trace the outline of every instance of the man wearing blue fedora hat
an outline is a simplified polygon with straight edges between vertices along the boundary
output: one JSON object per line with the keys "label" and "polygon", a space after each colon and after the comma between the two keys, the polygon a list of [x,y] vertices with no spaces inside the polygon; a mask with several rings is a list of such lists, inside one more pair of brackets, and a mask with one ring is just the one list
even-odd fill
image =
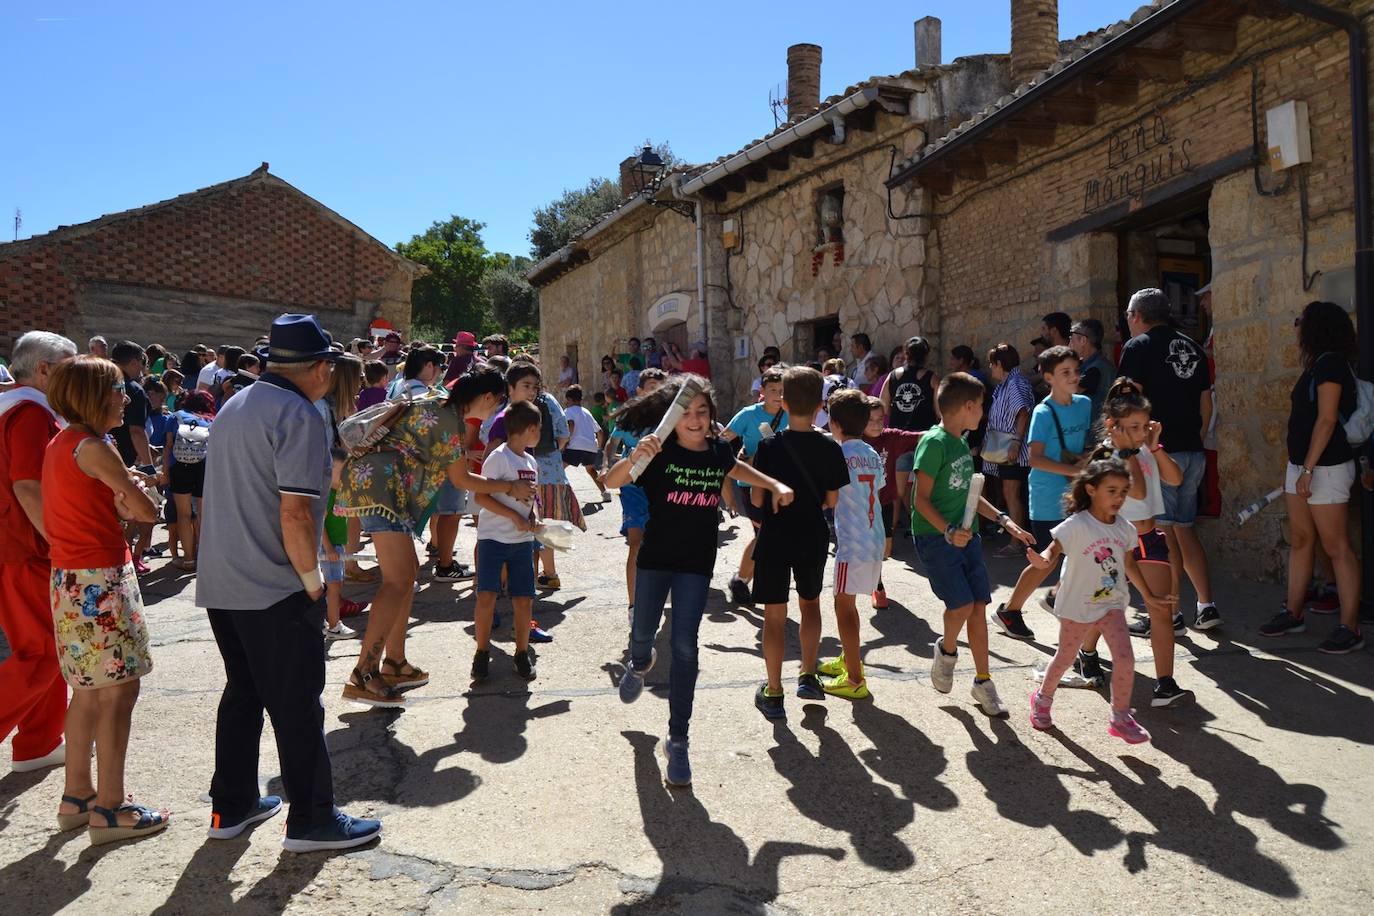
{"label": "man wearing blue fedora hat", "polygon": [[218,414],[208,443],[204,489],[205,514],[212,521],[202,531],[196,602],[206,610],[225,667],[226,683],[218,709],[210,838],[230,839],[282,809],[281,797],[258,795],[258,750],[265,710],[271,718],[290,804],[283,847],[296,852],[352,848],[380,835],[380,821],[349,817],[334,806],[331,765],[323,733],[324,710],[320,699],[325,677],[323,582],[317,559],[331,469],[329,441],[322,418],[311,404],[328,391],[338,353],[313,315],[285,314],[273,322],[267,348],[266,369],[259,381],[228,400]]}

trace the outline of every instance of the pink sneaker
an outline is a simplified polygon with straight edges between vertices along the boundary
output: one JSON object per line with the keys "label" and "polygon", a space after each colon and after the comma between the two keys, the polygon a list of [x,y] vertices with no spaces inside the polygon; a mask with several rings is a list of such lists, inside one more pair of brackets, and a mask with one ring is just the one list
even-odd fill
{"label": "pink sneaker", "polygon": [[141,576],[149,574],[151,571],[151,567],[141,559],[136,559],[133,564],[135,569],[136,575]]}
{"label": "pink sneaker", "polygon": [[1048,730],[1054,727],[1051,715],[1052,697],[1048,698],[1042,697],[1038,689],[1030,693],[1030,721],[1033,727],[1038,730]]}
{"label": "pink sneaker", "polygon": [[1150,741],[1150,734],[1134,719],[1133,710],[1121,713],[1113,712],[1109,723],[1108,732],[1112,736],[1120,738],[1130,744],[1138,744]]}

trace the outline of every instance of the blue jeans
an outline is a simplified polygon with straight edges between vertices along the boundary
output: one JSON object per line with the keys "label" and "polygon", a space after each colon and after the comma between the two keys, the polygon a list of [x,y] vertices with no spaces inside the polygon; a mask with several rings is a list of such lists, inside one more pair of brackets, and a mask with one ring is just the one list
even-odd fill
{"label": "blue jeans", "polygon": [[635,603],[630,645],[631,663],[640,671],[647,667],[665,604],[671,591],[673,607],[670,639],[672,656],[669,677],[669,737],[687,738],[698,671],[698,633],[710,583],[708,575],[644,569],[639,567],[636,574]]}
{"label": "blue jeans", "polygon": [[1198,511],[1199,491],[1206,469],[1206,456],[1204,451],[1171,453],[1170,456],[1183,472],[1183,481],[1177,486],[1162,484],[1164,512],[1156,521],[1162,527],[1173,525],[1181,527],[1190,527],[1194,525]]}

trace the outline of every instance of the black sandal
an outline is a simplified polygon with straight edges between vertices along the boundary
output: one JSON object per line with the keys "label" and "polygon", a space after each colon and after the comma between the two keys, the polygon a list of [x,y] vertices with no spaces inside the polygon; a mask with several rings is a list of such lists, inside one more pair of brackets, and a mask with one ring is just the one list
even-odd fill
{"label": "black sandal", "polygon": [[379,672],[365,672],[354,668],[348,683],[344,687],[342,695],[345,700],[379,708],[405,708],[405,698],[401,692],[386,682]]}
{"label": "black sandal", "polygon": [[[128,839],[139,838],[157,833],[168,826],[169,818],[159,811],[131,802],[127,802],[112,810],[99,806],[92,806],[91,810],[105,819],[107,823],[103,826],[91,826],[88,831],[91,846],[96,846]],[[136,813],[139,819],[135,824],[127,826],[119,825],[118,814],[127,811]]]}
{"label": "black sandal", "polygon": [[57,818],[59,829],[64,832],[78,829],[87,825],[89,821],[89,805],[96,799],[97,795],[93,794],[87,798],[82,799],[64,794],[60,800],[64,803],[70,803],[78,808],[78,812],[69,814],[58,813]]}

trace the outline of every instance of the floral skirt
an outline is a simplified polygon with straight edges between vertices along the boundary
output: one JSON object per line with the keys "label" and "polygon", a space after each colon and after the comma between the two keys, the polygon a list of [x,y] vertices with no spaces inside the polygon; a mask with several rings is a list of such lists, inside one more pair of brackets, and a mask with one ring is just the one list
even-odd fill
{"label": "floral skirt", "polygon": [[583,531],[587,530],[579,502],[571,486],[567,484],[545,484],[538,487],[538,493],[542,517],[569,521]]}
{"label": "floral skirt", "polygon": [[74,689],[89,689],[110,686],[139,678],[152,669],[148,635],[144,621],[142,597],[132,563],[120,567],[85,569],[52,569],[51,587],[52,609],[59,666],[64,680]]}

